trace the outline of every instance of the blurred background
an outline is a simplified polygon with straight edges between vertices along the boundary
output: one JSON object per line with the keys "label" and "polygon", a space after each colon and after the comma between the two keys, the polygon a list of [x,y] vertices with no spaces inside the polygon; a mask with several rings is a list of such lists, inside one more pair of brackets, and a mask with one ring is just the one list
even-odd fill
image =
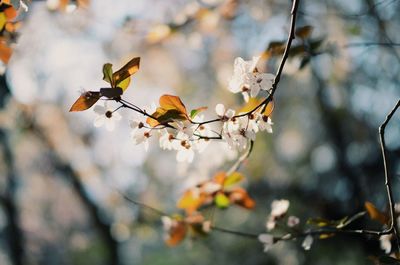
{"label": "blurred background", "polygon": [[[301,248],[301,241],[278,243],[267,253],[263,253],[263,246],[256,240],[215,232],[205,239],[187,239],[175,248],[165,247],[160,216],[147,209],[138,207],[122,197],[122,193],[133,199],[172,214],[180,212],[174,207],[183,190],[200,179],[210,178],[216,171],[229,169],[235,157],[222,143],[214,142],[190,164],[177,164],[174,153],[160,150],[155,141],[146,153],[142,145],[133,146],[128,122],[135,114],[122,111],[123,119],[112,132],[92,126],[96,115],[92,110],[69,114],[69,108],[83,90],[95,90],[106,85],[102,78],[102,64],[111,62],[116,70],[134,56],[141,56],[141,67],[123,98],[139,106],[149,106],[165,93],[179,95],[189,109],[201,106],[210,107],[205,113],[206,118],[215,118],[214,107],[218,102],[239,110],[243,102],[241,95],[232,94],[227,89],[228,80],[233,70],[233,61],[238,55],[246,59],[263,54],[265,71],[275,73],[281,55],[272,48],[286,41],[289,25],[291,1],[253,0],[122,0],[62,1],[50,0],[31,2],[22,22],[10,61],[2,66],[4,74],[0,78],[0,264],[266,264],[373,264],[369,257],[383,254],[378,241],[371,238],[342,236],[316,241],[309,252]],[[302,226],[310,216],[337,219],[364,210],[364,201],[370,201],[383,211],[387,206],[383,178],[383,169],[378,137],[378,127],[399,98],[400,44],[400,2],[391,0],[319,1],[300,1],[297,26],[313,26],[312,32],[294,42],[295,49],[286,65],[275,99],[273,134],[259,133],[253,152],[241,169],[248,179],[246,184],[250,194],[256,201],[256,208],[250,211],[235,207],[214,212],[214,222],[221,227],[256,233],[264,232],[271,200],[285,198],[291,201],[289,213],[300,217]],[[388,126],[386,136],[389,154],[389,169],[394,181],[395,200],[399,200],[400,115],[396,115]],[[379,224],[361,218],[352,227],[380,228]]]}

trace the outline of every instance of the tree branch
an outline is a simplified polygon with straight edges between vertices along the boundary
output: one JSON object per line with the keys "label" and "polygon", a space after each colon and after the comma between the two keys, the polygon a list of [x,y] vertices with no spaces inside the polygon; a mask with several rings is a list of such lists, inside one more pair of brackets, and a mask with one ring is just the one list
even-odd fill
{"label": "tree branch", "polygon": [[393,197],[392,184],[392,180],[390,175],[388,171],[387,150],[386,149],[385,138],[384,136],[386,127],[397,110],[400,106],[400,99],[397,103],[387,116],[385,120],[379,128],[380,143],[383,161],[384,169],[385,186],[386,188],[390,211],[390,224],[389,231],[392,231],[396,239],[398,249],[400,250],[400,242],[399,233],[397,227],[397,221],[395,217],[395,205]]}

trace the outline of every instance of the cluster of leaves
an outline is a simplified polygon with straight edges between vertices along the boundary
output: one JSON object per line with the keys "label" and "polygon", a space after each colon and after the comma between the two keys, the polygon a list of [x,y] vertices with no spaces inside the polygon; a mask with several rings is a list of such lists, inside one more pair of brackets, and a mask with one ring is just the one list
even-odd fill
{"label": "cluster of leaves", "polygon": [[94,105],[101,97],[108,99],[113,99],[118,100],[124,92],[128,87],[131,80],[131,76],[139,70],[140,64],[140,57],[135,57],[117,71],[113,72],[112,68],[112,64],[108,63],[103,65],[103,80],[110,84],[111,87],[102,88],[98,91],[87,91],[83,92],[79,98],[75,102],[71,107],[70,111],[83,111],[88,109]]}
{"label": "cluster of leaves", "polygon": [[168,246],[177,246],[188,234],[192,237],[205,236],[212,230],[211,221],[206,219],[202,213],[202,211],[215,206],[221,209],[226,209],[232,205],[237,205],[246,209],[252,209],[255,205],[255,201],[250,197],[245,189],[238,186],[245,178],[240,172],[234,172],[228,175],[226,172],[219,172],[210,180],[203,182],[196,186],[187,190],[177,202],[177,207],[185,211],[185,215],[174,215],[171,217],[163,216],[162,219],[165,231],[165,241]]}
{"label": "cluster of leaves", "polygon": [[5,64],[7,64],[11,56],[12,52],[12,46],[15,42],[17,37],[17,31],[20,27],[22,22],[17,19],[22,8],[20,8],[20,1],[2,1],[0,5],[0,60]]}
{"label": "cluster of leaves", "polygon": [[196,211],[204,207],[215,206],[222,209],[228,208],[232,204],[240,206],[247,209],[251,209],[254,208],[255,204],[254,200],[250,198],[247,192],[244,188],[238,186],[245,178],[241,173],[237,172],[227,175],[227,172],[219,172],[210,180],[204,182],[186,191],[177,203],[177,207],[185,210],[187,214],[191,214]]}
{"label": "cluster of leaves", "polygon": [[[322,45],[324,42],[324,37],[312,37],[313,27],[309,25],[307,25],[297,29],[295,32],[296,39],[301,40],[292,46],[289,54],[289,58],[293,58],[296,57],[300,58],[300,62],[299,69],[304,68],[310,61],[313,56],[317,56],[323,52]],[[269,59],[277,56],[281,56],[284,52],[287,44],[283,41],[271,41],[268,46],[263,53],[262,58],[267,61]]]}
{"label": "cluster of leaves", "polygon": [[190,121],[196,117],[200,112],[207,109],[207,107],[202,107],[191,110],[189,114],[186,108],[182,101],[178,96],[170,95],[162,95],[159,100],[159,106],[156,110],[146,121],[151,127],[155,127],[159,125],[165,125],[170,122],[177,121]]}

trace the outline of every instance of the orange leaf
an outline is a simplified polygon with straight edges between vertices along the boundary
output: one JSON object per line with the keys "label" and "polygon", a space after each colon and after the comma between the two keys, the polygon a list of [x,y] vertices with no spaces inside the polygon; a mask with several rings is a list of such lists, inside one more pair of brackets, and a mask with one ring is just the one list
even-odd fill
{"label": "orange leaf", "polygon": [[221,185],[222,187],[226,178],[226,172],[221,171],[223,172],[219,172],[215,174],[213,178],[214,182],[215,182]]}
{"label": "orange leaf", "polygon": [[82,111],[88,109],[92,106],[98,101],[101,96],[100,92],[92,91],[88,91],[81,94],[81,95],[75,102],[72,106],[69,111],[71,112],[76,111]]}
{"label": "orange leaf", "polygon": [[247,191],[242,188],[236,188],[236,189],[231,192],[230,191],[229,198],[231,201],[231,202],[236,204],[247,209],[251,209],[255,207],[255,201],[252,199],[250,197],[247,192]]}
{"label": "orange leaf", "polygon": [[178,96],[168,95],[162,95],[159,100],[160,107],[166,110],[170,110],[173,109],[177,110],[181,113],[187,115],[186,107]]}
{"label": "orange leaf", "polygon": [[7,64],[10,58],[12,53],[12,49],[4,43],[2,42],[0,42],[0,60]]}
{"label": "orange leaf", "polygon": [[364,205],[371,219],[375,220],[381,223],[382,224],[387,224],[389,220],[388,216],[377,209],[372,203],[367,201]]}
{"label": "orange leaf", "polygon": [[186,108],[178,96],[168,95],[162,95],[159,100],[160,107],[158,107],[156,111],[152,115],[154,118],[149,118],[145,121],[151,126],[154,127],[160,124],[164,124],[172,121],[173,120],[187,120],[188,118]]}
{"label": "orange leaf", "polygon": [[136,57],[132,59],[120,69],[117,71],[113,73],[112,77],[116,87],[118,84],[129,77],[135,73],[139,70],[140,62],[140,57]]}
{"label": "orange leaf", "polygon": [[7,19],[7,21],[9,21],[13,19],[17,16],[17,12],[13,7],[9,7],[7,8],[3,11]]}
{"label": "orange leaf", "polygon": [[185,238],[187,230],[187,226],[185,222],[184,221],[180,221],[174,220],[174,222],[171,228],[170,229],[168,236],[165,241],[166,244],[171,247],[177,245]]}
{"label": "orange leaf", "polygon": [[271,101],[268,102],[265,108],[263,115],[266,116],[270,116],[272,113],[274,109],[274,101],[272,98]]}

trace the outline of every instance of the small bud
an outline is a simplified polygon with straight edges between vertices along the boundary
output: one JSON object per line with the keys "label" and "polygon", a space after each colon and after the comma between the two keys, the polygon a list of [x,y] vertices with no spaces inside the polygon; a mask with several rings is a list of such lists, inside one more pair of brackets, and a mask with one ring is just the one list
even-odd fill
{"label": "small bud", "polygon": [[111,118],[112,116],[112,111],[108,110],[105,114],[105,115],[107,118]]}

